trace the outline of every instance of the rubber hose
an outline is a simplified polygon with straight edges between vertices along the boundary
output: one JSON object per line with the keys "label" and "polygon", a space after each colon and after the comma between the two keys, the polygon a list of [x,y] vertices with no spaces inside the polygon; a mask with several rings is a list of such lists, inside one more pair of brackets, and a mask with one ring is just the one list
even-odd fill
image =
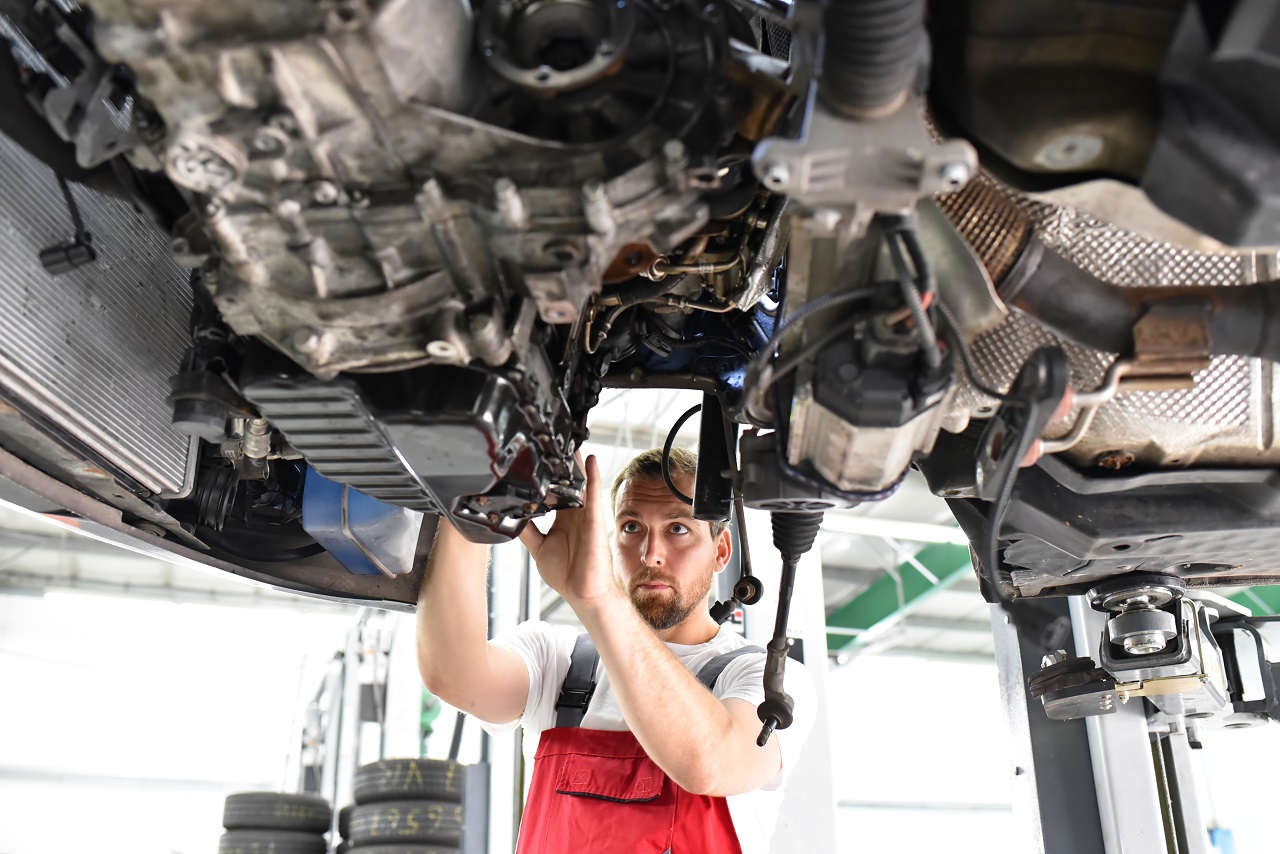
{"label": "rubber hose", "polygon": [[924,47],[924,0],[829,0],[824,16],[825,48],[819,90],[821,101],[832,111],[857,119],[872,119],[894,112],[902,103],[915,82]]}
{"label": "rubber hose", "polygon": [[1047,247],[1035,235],[1029,219],[1014,201],[980,179],[961,192],[938,197],[939,207],[983,261],[1002,299],[1008,304],[1032,316],[1059,335],[1082,346],[1127,356],[1134,352],[1133,328],[1149,308],[1160,303],[1203,306],[1208,322],[1210,355],[1240,355],[1280,361],[1280,280],[1245,286],[1124,287],[1104,282]]}
{"label": "rubber hose", "polygon": [[1245,286],[1125,287],[1103,282],[1033,239],[999,288],[1000,296],[1009,304],[1029,314],[1065,338],[1090,348],[1129,356],[1134,350],[1133,328],[1150,308],[1162,304],[1194,307],[1204,311],[1208,326],[1210,355],[1252,356],[1280,362],[1280,280]]}

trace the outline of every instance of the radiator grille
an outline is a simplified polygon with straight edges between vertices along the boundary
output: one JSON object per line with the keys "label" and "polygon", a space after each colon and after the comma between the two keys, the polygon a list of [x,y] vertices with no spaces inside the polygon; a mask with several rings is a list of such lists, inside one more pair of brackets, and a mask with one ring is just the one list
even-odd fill
{"label": "radiator grille", "polygon": [[6,136],[0,135],[0,383],[11,398],[54,422],[149,490],[162,495],[183,495],[190,489],[191,440],[171,429],[166,395],[188,341],[188,322],[192,302],[187,273],[168,256],[166,237],[129,204],[72,184],[71,188],[98,256],[94,262],[55,277],[46,272],[37,258],[41,249],[71,239],[74,226],[53,172]]}

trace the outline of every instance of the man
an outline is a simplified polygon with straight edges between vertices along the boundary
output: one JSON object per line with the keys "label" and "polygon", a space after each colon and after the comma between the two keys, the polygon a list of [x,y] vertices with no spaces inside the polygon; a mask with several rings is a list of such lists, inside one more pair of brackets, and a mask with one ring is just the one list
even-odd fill
{"label": "man", "polygon": [[[748,642],[708,616],[708,595],[714,574],[724,570],[731,556],[731,536],[724,526],[693,519],[690,508],[670,493],[661,477],[660,451],[647,451],[631,461],[614,482],[609,523],[596,459],[588,456],[584,508],[559,511],[546,535],[529,524],[521,536],[545,581],[573,608],[600,657],[585,714],[580,707],[594,662],[576,630],[532,621],[491,642],[487,641],[486,547],[470,543],[445,523],[440,526],[418,604],[418,655],[422,679],[433,694],[480,719],[491,732],[524,726],[526,755],[534,754],[534,773],[517,851],[521,854],[560,854],[571,851],[766,854],[785,784],[813,721],[815,697],[807,672],[794,661],[786,669],[786,689],[795,700],[795,722],[758,747],[757,705],[763,698],[764,652],[733,653]],[[697,457],[676,449],[669,460],[673,482],[686,494],[691,494]],[[709,669],[722,668],[708,691]]]}

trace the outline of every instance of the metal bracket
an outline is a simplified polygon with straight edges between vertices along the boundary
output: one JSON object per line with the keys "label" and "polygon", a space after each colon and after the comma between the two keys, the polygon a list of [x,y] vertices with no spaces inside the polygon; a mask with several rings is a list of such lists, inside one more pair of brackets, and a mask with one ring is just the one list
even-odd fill
{"label": "metal bracket", "polygon": [[832,113],[816,98],[816,86],[810,87],[805,126],[798,140],[767,138],[757,145],[752,157],[755,174],[772,192],[785,194],[808,206],[855,204],[873,212],[909,213],[918,199],[944,191],[955,191],[964,186],[977,171],[977,154],[964,139],[933,143],[924,124],[922,102],[914,96],[894,114],[872,121],[855,121]]}
{"label": "metal bracket", "polygon": [[1209,307],[1203,303],[1172,304],[1159,302],[1149,307],[1133,328],[1135,358],[1126,373],[1131,378],[1143,377],[1143,389],[1151,389],[1154,382],[1161,390],[1190,389],[1192,374],[1208,367],[1210,363],[1210,348]]}

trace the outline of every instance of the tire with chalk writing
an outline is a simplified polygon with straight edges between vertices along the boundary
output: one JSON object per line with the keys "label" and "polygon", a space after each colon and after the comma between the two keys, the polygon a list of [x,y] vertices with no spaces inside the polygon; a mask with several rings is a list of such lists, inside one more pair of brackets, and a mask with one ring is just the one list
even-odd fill
{"label": "tire with chalk writing", "polygon": [[227,797],[224,805],[223,826],[228,830],[251,829],[284,830],[300,831],[323,834],[329,830],[332,817],[332,811],[327,801],[317,796],[263,792],[234,793]]}
{"label": "tire with chalk writing", "polygon": [[459,854],[460,849],[453,847],[444,847],[429,845],[406,844],[408,845],[383,845],[361,846],[349,850],[354,854]]}
{"label": "tire with chalk writing", "polygon": [[348,839],[356,850],[362,846],[416,844],[457,846],[461,839],[463,820],[463,807],[456,803],[421,800],[403,800],[356,806],[351,815],[351,831]]}
{"label": "tire with chalk writing", "polygon": [[324,837],[318,834],[293,831],[255,830],[230,830],[221,837],[218,850],[219,854],[326,854],[328,847]]}
{"label": "tire with chalk writing", "polygon": [[463,797],[464,765],[448,760],[413,759],[387,759],[364,766],[357,770],[353,782],[353,794],[356,804],[363,805],[390,801],[422,799],[460,803]]}

